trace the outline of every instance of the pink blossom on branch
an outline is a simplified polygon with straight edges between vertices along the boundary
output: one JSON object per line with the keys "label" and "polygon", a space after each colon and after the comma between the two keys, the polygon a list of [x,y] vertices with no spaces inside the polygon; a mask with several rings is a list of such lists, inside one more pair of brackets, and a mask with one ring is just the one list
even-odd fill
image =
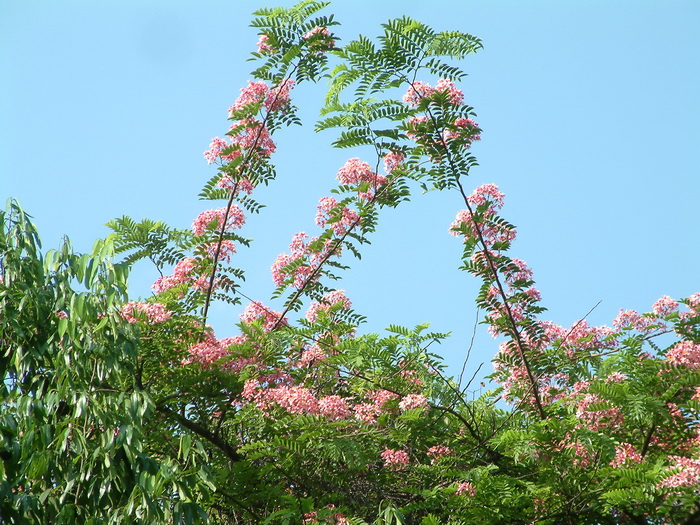
{"label": "pink blossom on branch", "polygon": [[323,228],[331,221],[331,226],[336,236],[341,237],[355,225],[360,223],[360,215],[355,211],[345,206],[341,208],[336,199],[332,197],[322,197],[317,208],[317,213],[315,221],[318,226]]}
{"label": "pink blossom on branch", "polygon": [[121,316],[131,324],[137,323],[145,318],[146,323],[150,324],[154,324],[163,322],[171,317],[172,312],[167,311],[165,305],[158,303],[130,302],[121,307]]}
{"label": "pink blossom on branch", "polygon": [[643,459],[641,454],[637,451],[635,447],[629,443],[621,443],[616,449],[616,453],[615,458],[611,461],[610,465],[614,467],[622,467],[632,463],[641,463]]}
{"label": "pink blossom on branch", "polygon": [[427,452],[427,456],[431,459],[431,464],[435,464],[440,458],[454,455],[454,451],[449,447],[442,445],[437,445],[429,448]]}
{"label": "pink blossom on branch", "polygon": [[473,497],[475,494],[475,489],[473,485],[469,482],[463,482],[458,485],[456,492],[456,495],[469,496]]}
{"label": "pink blossom on branch", "polygon": [[291,79],[285,79],[283,83],[271,89],[266,95],[264,103],[265,108],[270,112],[287,111],[290,106],[290,92],[295,86],[295,81]]}
{"label": "pink blossom on branch", "polygon": [[350,186],[355,185],[359,186],[363,183],[368,183],[371,191],[361,192],[357,195],[364,200],[370,200],[374,195],[376,188],[383,186],[387,181],[386,177],[374,173],[368,163],[360,160],[359,158],[351,158],[340,169],[337,174],[337,179],[341,184]]}
{"label": "pink blossom on branch", "polygon": [[192,280],[192,274],[195,267],[195,259],[187,258],[180,261],[175,267],[171,276],[164,276],[155,281],[151,289],[156,293],[161,293],[178,285],[183,284]]}
{"label": "pink blossom on branch", "polygon": [[429,404],[425,396],[418,394],[408,394],[400,401],[399,406],[401,410],[420,409],[424,409]]}
{"label": "pink blossom on branch", "polygon": [[261,81],[254,82],[248,81],[248,86],[241,88],[241,94],[231,107],[230,105],[228,112],[230,118],[236,113],[249,108],[252,105],[260,104],[264,101],[269,88],[266,83]]}
{"label": "pink blossom on branch", "polygon": [[385,451],[381,453],[381,457],[384,461],[384,465],[388,468],[398,470],[403,468],[409,464],[409,456],[407,452],[403,450],[399,450],[385,449]]}
{"label": "pink blossom on branch", "polygon": [[332,36],[328,29],[325,27],[316,26],[303,35],[303,39],[310,42],[309,43],[310,48],[331,48],[335,46],[335,40],[333,40]]}
{"label": "pink blossom on branch", "polygon": [[328,312],[333,306],[342,305],[342,309],[349,310],[352,304],[350,300],[345,295],[344,290],[337,290],[330,292],[323,297],[320,302],[315,301],[311,303],[306,314],[306,319],[310,322],[315,322],[318,318],[318,312],[323,311]]}
{"label": "pink blossom on branch", "polygon": [[261,54],[271,53],[275,50],[269,43],[269,37],[263,34],[259,36],[259,39],[257,43],[257,52]]}
{"label": "pink blossom on branch", "polygon": [[[243,312],[239,317],[243,323],[250,323],[263,318],[263,329],[267,331],[271,330],[279,322],[281,315],[280,313],[269,309],[262,303],[258,301],[255,301],[248,304]],[[281,322],[286,325],[286,317]]]}
{"label": "pink blossom on branch", "polygon": [[192,224],[192,228],[195,235],[204,235],[208,229],[212,229],[220,231],[225,222],[225,230],[230,231],[241,228],[245,223],[245,214],[239,207],[233,204],[228,212],[228,216],[226,216],[226,208],[224,207],[213,210],[207,210],[200,213]]}
{"label": "pink blossom on branch", "polygon": [[[275,151],[276,146],[272,140],[270,133],[263,123],[254,118],[246,118],[232,124],[229,132],[232,136],[231,141],[232,145],[236,145],[243,150],[247,150],[263,157],[268,157]],[[233,159],[241,153],[235,152],[231,156]]]}
{"label": "pink blossom on branch", "polygon": [[666,354],[666,361],[677,366],[684,366],[695,369],[700,368],[700,344],[696,344],[686,340],[684,340],[675,344]]}
{"label": "pink blossom on branch", "polygon": [[670,314],[677,310],[679,305],[677,301],[666,295],[656,301],[653,305],[652,309],[655,314],[661,316],[665,316]]}
{"label": "pink blossom on branch", "polygon": [[659,485],[660,488],[700,487],[700,459],[694,459],[677,456],[670,457],[675,463],[670,467],[674,473],[662,481]]}
{"label": "pink blossom on branch", "polygon": [[333,421],[341,420],[350,417],[352,413],[347,404],[346,400],[337,395],[331,395],[320,399],[318,405],[320,414]]}
{"label": "pink blossom on branch", "polygon": [[403,162],[405,160],[405,156],[400,152],[396,151],[387,153],[383,158],[384,168],[387,173],[390,173],[397,169]]}

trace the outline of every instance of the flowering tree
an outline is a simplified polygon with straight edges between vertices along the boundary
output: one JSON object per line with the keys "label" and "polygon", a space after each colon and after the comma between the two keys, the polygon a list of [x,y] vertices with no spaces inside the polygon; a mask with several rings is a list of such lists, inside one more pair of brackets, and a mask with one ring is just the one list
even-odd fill
{"label": "flowering tree", "polygon": [[[663,296],[646,314],[623,310],[609,327],[590,327],[583,318],[568,329],[539,318],[544,311],[531,268],[509,253],[517,231],[501,214],[505,197],[493,183],[468,191],[465,180],[476,161],[470,150],[482,132],[456,83],[465,75],[454,63],[481,48],[478,38],[458,31],[439,32],[408,18],[390,20],[377,40],[362,37],[339,47],[333,18],[317,14],[326,4],[307,0],[294,7],[259,10],[252,24],[261,33],[255,58],[260,65],[227,113],[231,124],[224,138],[214,138],[204,156],[217,169],[199,196],[219,204],[199,214],[187,230],[125,217],[112,221],[113,234],[89,255],[75,256],[68,246],[42,257],[33,225],[15,203],[2,217],[2,278],[0,285],[0,345],[3,374],[0,517],[9,521],[71,522],[81,517],[93,523],[132,521],[243,523],[622,523],[683,523],[698,519],[700,476],[700,294],[678,301]],[[386,335],[357,333],[363,318],[335,283],[378,226],[382,214],[408,200],[416,188],[457,192],[465,203],[448,230],[464,244],[462,268],[483,282],[476,301],[491,334],[502,341],[494,359],[496,389],[473,401],[465,398],[466,387],[445,376],[441,359],[428,348],[446,335],[392,325]],[[237,251],[251,245],[239,232],[261,207],[254,197],[256,188],[275,179],[273,134],[285,125],[299,123],[291,95],[304,81],[331,81],[318,129],[341,129],[333,146],[362,151],[339,168],[332,195],[322,196],[315,212],[316,235],[299,232],[271,265],[275,306],[243,296],[239,286],[246,273],[235,265]],[[150,261],[160,273],[147,300],[127,301],[124,283],[127,268],[141,260]],[[212,302],[244,303],[237,336],[221,338],[206,324]]]}

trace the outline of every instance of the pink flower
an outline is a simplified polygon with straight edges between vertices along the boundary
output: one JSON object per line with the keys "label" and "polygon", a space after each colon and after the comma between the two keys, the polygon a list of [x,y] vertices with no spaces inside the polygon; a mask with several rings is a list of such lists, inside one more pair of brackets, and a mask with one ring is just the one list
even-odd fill
{"label": "pink flower", "polygon": [[408,394],[400,401],[399,406],[401,410],[420,409],[427,408],[428,402],[425,396],[417,394]]}
{"label": "pink flower", "polygon": [[414,81],[402,98],[404,102],[414,107],[418,105],[422,99],[430,96],[436,91],[430,84],[419,81]]}
{"label": "pink flower", "polygon": [[409,464],[409,456],[407,452],[403,450],[399,450],[385,449],[385,451],[381,453],[381,458],[384,459],[384,463],[387,468],[395,469],[397,470],[402,468]]}
{"label": "pink flower", "polygon": [[220,157],[222,150],[228,147],[228,143],[223,139],[218,138],[220,137],[214,137],[211,142],[209,150],[205,151],[204,155],[208,162],[208,164],[212,164]]}
{"label": "pink flower", "polygon": [[616,449],[616,453],[615,458],[611,461],[610,465],[614,467],[622,467],[630,463],[641,463],[643,459],[640,453],[636,451],[635,447],[628,443],[621,443]]}
{"label": "pink flower", "polygon": [[435,88],[426,83],[419,81],[413,82],[406,93],[403,97],[404,102],[414,107],[418,105],[423,98],[429,97],[436,92],[448,94],[448,99],[451,104],[458,105],[462,104],[463,98],[463,92],[455,87],[452,81],[445,79],[440,79]]}
{"label": "pink flower", "polygon": [[666,295],[656,301],[653,305],[652,309],[654,313],[660,316],[665,316],[670,314],[678,309],[678,302]]}
{"label": "pink flower", "polygon": [[262,36],[261,34],[257,43],[257,53],[264,54],[269,53],[275,51],[269,44],[269,37],[263,34]]}
{"label": "pink flower", "polygon": [[686,300],[688,304],[693,311],[697,313],[700,313],[700,293],[695,293],[687,298]]}
{"label": "pink flower", "polygon": [[337,290],[330,292],[323,297],[320,302],[312,302],[306,314],[306,317],[309,322],[316,322],[318,316],[318,312],[321,311],[329,312],[332,307],[339,304],[342,305],[342,309],[349,310],[351,307],[351,302],[345,295],[344,290]]}
{"label": "pink flower", "polygon": [[340,169],[337,174],[337,180],[343,185],[360,185],[363,183],[369,183],[371,191],[361,192],[357,195],[362,199],[369,200],[374,196],[373,190],[387,183],[386,177],[377,174],[373,172],[369,164],[357,158],[351,158]]}
{"label": "pink flower", "polygon": [[265,99],[268,89],[267,83],[260,81],[254,82],[248,81],[248,85],[240,90],[242,92],[228,111],[230,119],[234,114],[243,110],[251,110],[250,106],[262,103]]}
{"label": "pink flower", "polygon": [[469,496],[473,497],[475,494],[475,489],[473,485],[469,482],[463,482],[458,485],[456,492],[456,495]]}
{"label": "pink flower", "polygon": [[216,185],[219,187],[226,189],[230,191],[236,191],[236,194],[243,192],[249,195],[253,193],[254,187],[253,183],[249,179],[245,178],[238,180],[234,183],[232,179],[228,175],[223,175]]}
{"label": "pink flower", "polygon": [[496,184],[490,183],[488,184],[484,184],[478,187],[469,195],[468,200],[472,206],[480,206],[488,202],[492,203],[492,209],[499,209],[503,207],[505,195],[501,192]]}
{"label": "pink flower", "polygon": [[315,221],[319,227],[324,228],[328,222],[331,222],[331,226],[336,236],[341,237],[354,226],[360,223],[360,216],[356,211],[352,210],[345,206],[341,207],[335,199],[331,197],[322,197],[317,208],[317,213]]}
{"label": "pink flower", "polygon": [[[231,141],[232,145],[237,145],[240,149],[252,151],[263,157],[268,157],[275,151],[276,147],[267,128],[255,118],[247,118],[233,123],[230,128],[233,135]],[[223,158],[231,160],[240,154],[239,150],[230,155]]]}
{"label": "pink flower", "polygon": [[154,324],[163,322],[171,317],[172,312],[167,311],[165,305],[158,303],[148,303],[132,301],[122,306],[121,310],[121,314],[131,325],[142,320],[144,315],[147,324]]}
{"label": "pink flower", "polygon": [[326,27],[317,26],[312,29],[303,35],[304,40],[309,41],[309,46],[312,48],[332,48],[335,44],[331,34]]}
{"label": "pink flower", "polygon": [[230,263],[232,255],[236,253],[236,247],[234,242],[230,240],[223,240],[220,245],[217,243],[211,243],[205,246],[205,251],[207,256],[213,259],[216,255],[217,247],[219,252],[218,259],[225,262]]}
{"label": "pink flower", "polygon": [[291,79],[286,79],[282,84],[271,89],[267,94],[264,104],[265,108],[270,112],[282,111],[283,112],[288,110],[290,106],[290,92],[295,86],[295,81]]}
{"label": "pink flower", "polygon": [[654,322],[652,319],[644,317],[634,310],[622,310],[621,308],[620,312],[613,321],[613,326],[618,329],[632,328],[641,331],[645,331],[648,327],[648,326]]}
{"label": "pink flower", "polygon": [[228,216],[226,216],[226,208],[224,207],[213,210],[207,210],[200,213],[193,223],[192,228],[195,235],[204,235],[209,229],[220,230],[225,221],[225,230],[230,231],[241,228],[245,223],[245,216],[242,210],[234,204],[228,211]]}
{"label": "pink flower", "polygon": [[370,403],[362,403],[354,406],[355,417],[359,420],[365,423],[370,424],[375,424],[378,417],[381,413],[380,409],[374,404]]}
{"label": "pink flower", "polygon": [[693,369],[700,368],[700,344],[695,344],[687,340],[683,340],[675,344],[666,354],[666,361],[674,365],[681,366],[686,366]]}
{"label": "pink flower", "polygon": [[300,360],[296,364],[296,366],[301,367],[308,367],[315,363],[323,362],[327,357],[326,353],[317,345],[315,344],[310,347],[310,348],[303,350],[301,356]]}
{"label": "pink flower", "polygon": [[257,300],[248,304],[243,312],[239,317],[243,323],[250,323],[259,319],[263,319],[263,328],[265,331],[269,331],[278,324],[286,324],[286,318],[279,322],[281,315],[280,313],[269,309]]}
{"label": "pink flower", "polygon": [[381,389],[379,390],[369,391],[364,394],[366,398],[372,400],[375,406],[379,409],[383,409],[385,404],[393,400],[398,399],[398,395],[392,392],[385,390]]}
{"label": "pink flower", "polygon": [[431,464],[433,464],[441,458],[446,456],[450,456],[454,454],[454,451],[450,448],[446,446],[442,445],[435,445],[437,446],[430,447],[427,452],[427,456],[431,458]]}
{"label": "pink flower", "polygon": [[477,141],[481,140],[478,123],[471,119],[462,117],[455,120],[453,125],[455,129],[447,129],[443,132],[443,136],[446,142],[454,139],[461,138],[467,142],[466,147],[469,148],[471,142]]}
{"label": "pink flower", "polygon": [[280,386],[263,392],[265,400],[274,402],[291,413],[296,414],[319,414],[319,402],[313,394],[308,388],[299,386]]}
{"label": "pink flower", "polygon": [[405,156],[400,152],[396,151],[397,152],[390,152],[385,155],[383,159],[385,171],[388,173],[390,173],[397,169],[403,162],[405,160]]}
{"label": "pink flower", "polygon": [[675,472],[660,483],[658,487],[665,488],[690,487],[697,487],[700,483],[700,459],[694,459],[677,456],[670,456],[676,463],[670,467]]}
{"label": "pink flower", "polygon": [[319,399],[319,412],[327,418],[334,421],[346,419],[352,414],[351,410],[348,408],[346,400],[337,395],[332,395]]}
{"label": "pink flower", "polygon": [[171,276],[164,276],[155,281],[151,289],[156,293],[161,293],[174,287],[192,280],[192,272],[194,271],[195,263],[194,259],[186,258],[179,262],[175,267]]}
{"label": "pink flower", "polygon": [[463,92],[454,86],[454,82],[447,79],[440,79],[437,84],[435,88],[435,92],[446,93],[449,95],[448,98],[451,103],[455,105],[460,105],[463,101]]}

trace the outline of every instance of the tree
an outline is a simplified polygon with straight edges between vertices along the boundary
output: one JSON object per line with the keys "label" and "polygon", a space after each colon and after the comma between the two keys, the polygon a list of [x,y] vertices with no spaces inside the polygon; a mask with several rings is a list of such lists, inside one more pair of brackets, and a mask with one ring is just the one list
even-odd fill
{"label": "tree", "polygon": [[[225,139],[215,138],[204,156],[218,168],[199,196],[224,205],[201,213],[188,230],[126,216],[109,223],[114,233],[89,255],[75,256],[68,245],[43,257],[31,222],[14,202],[3,217],[1,307],[5,390],[3,398],[3,518],[7,520],[119,522],[132,513],[143,522],[209,520],[215,523],[634,523],[690,522],[700,514],[696,502],[700,478],[698,415],[700,408],[700,294],[679,301],[662,297],[647,315],[625,310],[609,327],[590,327],[584,318],[567,329],[539,318],[544,311],[529,267],[509,253],[516,229],[500,215],[505,196],[492,183],[468,192],[464,181],[476,163],[470,149],[482,132],[456,83],[465,75],[454,63],[481,48],[479,38],[457,31],[439,32],[406,17],[387,22],[377,40],[362,37],[338,47],[333,17],[317,14],[327,3],[306,1],[294,7],[258,10],[252,25],[260,31],[254,77],[228,111],[232,123]],[[465,399],[465,386],[446,376],[440,358],[429,348],[447,335],[392,325],[386,335],[356,333],[363,319],[335,283],[378,226],[381,215],[407,201],[416,189],[458,192],[465,203],[449,230],[464,243],[463,268],[483,282],[476,301],[492,334],[502,339],[491,378],[501,386],[475,400]],[[251,242],[237,232],[262,206],[252,196],[257,186],[274,182],[272,135],[283,126],[300,123],[290,93],[305,82],[328,77],[331,83],[317,130],[341,128],[334,147],[359,149],[365,160],[353,156],[337,172],[338,187],[319,201],[315,221],[321,231],[315,238],[299,232],[271,267],[280,311],[243,296],[238,286],[246,274],[235,266],[235,252]],[[212,301],[240,304],[249,301],[240,317],[240,336],[219,339],[206,323]],[[129,302],[123,288],[128,267],[149,260],[160,273],[150,299]]]}

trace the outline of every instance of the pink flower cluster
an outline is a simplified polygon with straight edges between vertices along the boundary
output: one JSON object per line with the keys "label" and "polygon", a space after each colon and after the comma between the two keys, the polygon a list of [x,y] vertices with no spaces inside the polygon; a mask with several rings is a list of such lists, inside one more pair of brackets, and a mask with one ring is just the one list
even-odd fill
{"label": "pink flower cluster", "polygon": [[217,186],[231,191],[235,190],[236,194],[243,192],[249,195],[253,192],[255,187],[249,179],[245,178],[238,180],[234,183],[232,179],[229,176],[225,175],[217,182]]}
{"label": "pink flower cluster", "polygon": [[404,411],[412,409],[423,409],[427,407],[428,403],[427,399],[425,396],[418,394],[407,394],[399,403],[399,408]]}
{"label": "pink flower cluster", "polygon": [[468,198],[469,205],[477,208],[487,206],[482,214],[473,214],[468,209],[460,211],[450,226],[450,233],[455,236],[462,235],[460,229],[466,226],[466,238],[478,237],[477,230],[481,232],[482,237],[489,247],[495,243],[512,242],[516,236],[516,230],[505,223],[493,221],[499,209],[504,205],[504,195],[495,184],[484,184],[475,189]]}
{"label": "pink flower cluster", "polygon": [[[275,285],[280,286],[291,276],[293,285],[300,290],[305,285],[313,272],[313,268],[306,263],[309,253],[308,243],[305,240],[309,237],[303,232],[298,232],[294,236],[289,248],[292,254],[279,254],[271,266],[272,278]],[[293,269],[290,272],[290,265]]]}
{"label": "pink flower cluster", "polygon": [[624,329],[634,329],[640,331],[647,331],[650,325],[654,323],[654,319],[640,315],[636,310],[625,310],[621,309],[620,312],[613,321],[613,327],[619,330]]}
{"label": "pink flower cluster", "polygon": [[443,132],[443,137],[445,141],[449,141],[461,138],[465,140],[467,149],[469,148],[471,142],[482,140],[479,131],[479,124],[474,121],[473,119],[460,117],[461,118],[456,119],[452,125],[452,129],[448,129]]}
{"label": "pink flower cluster", "polygon": [[629,443],[622,442],[616,449],[616,453],[615,458],[611,461],[610,465],[614,467],[623,467],[631,463],[641,463],[643,459],[642,455],[638,452],[634,446]]}
{"label": "pink flower cluster", "polygon": [[624,422],[624,417],[620,408],[616,406],[611,406],[605,409],[606,403],[596,394],[588,393],[578,402],[576,414],[581,421],[583,426],[595,431],[607,430],[611,427],[621,427]]}
{"label": "pink flower cluster", "polygon": [[254,113],[249,110],[257,110],[258,105],[262,104],[268,112],[284,111],[289,107],[290,99],[290,91],[295,87],[295,81],[290,79],[285,79],[282,84],[274,87],[271,90],[266,83],[261,81],[255,82],[248,82],[248,86],[241,88],[241,94],[228,111],[230,119],[237,114],[248,111],[251,116]]}
{"label": "pink flower cluster", "polygon": [[660,297],[653,305],[652,310],[656,315],[665,316],[669,315],[678,309],[679,303],[667,295]]}
{"label": "pink flower cluster", "polygon": [[345,399],[337,395],[331,395],[320,399],[318,405],[320,414],[332,421],[342,420],[350,417],[352,413]]}
{"label": "pink flower cluster", "polygon": [[225,223],[225,231],[230,231],[242,228],[245,223],[245,214],[239,207],[234,204],[229,210],[227,216],[225,207],[204,211],[199,214],[192,224],[192,228],[195,235],[204,235],[207,231],[212,229],[220,231]]}
{"label": "pink flower cluster", "polygon": [[309,367],[316,363],[324,361],[327,357],[326,353],[317,345],[315,344],[310,347],[302,351],[301,356],[299,360],[296,364],[297,367]]}
{"label": "pink flower cluster", "polygon": [[386,390],[377,390],[373,391],[365,392],[365,396],[373,402],[357,404],[354,408],[356,418],[359,420],[369,424],[374,424],[385,409],[385,404],[399,397],[398,395]]}
{"label": "pink flower cluster", "polygon": [[386,153],[383,159],[384,168],[387,173],[390,173],[397,169],[401,165],[405,159],[403,153],[397,151]]}
{"label": "pink flower cluster", "polygon": [[247,305],[243,312],[239,317],[243,323],[250,323],[263,318],[263,329],[266,331],[270,331],[278,324],[286,324],[287,320],[285,317],[280,323],[281,313],[269,309],[262,303],[258,301],[253,301]]}
{"label": "pink flower cluster", "polygon": [[345,296],[344,290],[337,290],[330,292],[323,297],[320,302],[315,301],[311,303],[305,317],[309,322],[313,323],[317,321],[319,311],[329,312],[332,307],[339,304],[346,310],[350,309],[352,305],[351,301]]}
{"label": "pink flower cluster", "polygon": [[131,301],[121,307],[121,314],[129,323],[133,324],[143,320],[144,315],[148,324],[154,324],[163,322],[171,317],[172,312],[167,311],[165,305],[158,303],[148,303]]}
{"label": "pink flower cluster", "polygon": [[204,252],[206,256],[212,259],[216,256],[217,248],[219,252],[218,259],[225,262],[230,263],[232,257],[236,252],[236,247],[234,242],[230,240],[223,240],[220,244],[220,248],[218,243],[211,243],[205,246]]}
{"label": "pink flower cluster", "polygon": [[[203,153],[209,164],[216,162],[217,160],[228,161],[232,161],[241,156],[244,150],[252,152],[261,157],[268,157],[275,151],[276,146],[272,140],[269,130],[260,122],[256,119],[251,117],[233,123],[230,128],[229,134],[232,135],[229,144],[225,139],[213,138],[210,144],[210,149]],[[227,148],[233,148],[231,152],[224,154],[223,151]]]}
{"label": "pink flower cluster", "polygon": [[431,464],[435,464],[440,458],[454,455],[454,451],[449,447],[442,445],[435,445],[437,446],[430,447],[427,452],[427,456],[431,459]]}
{"label": "pink flower cluster", "polygon": [[409,457],[408,452],[403,450],[399,450],[385,449],[385,451],[381,453],[381,457],[384,461],[385,467],[397,470],[403,468],[409,464]]}
{"label": "pink flower cluster", "polygon": [[463,482],[458,485],[456,492],[457,495],[474,497],[475,493],[475,487],[469,482]]}
{"label": "pink flower cluster", "polygon": [[342,185],[355,186],[359,186],[365,183],[369,184],[369,190],[359,192],[357,196],[364,200],[370,200],[375,196],[377,188],[383,186],[387,181],[386,177],[373,172],[369,164],[357,158],[351,158],[340,169],[337,174],[337,179]]}
{"label": "pink flower cluster", "polygon": [[[205,340],[195,344],[188,348],[189,357],[183,361],[183,365],[194,363],[198,363],[206,368],[210,368],[221,359],[231,355],[230,347],[241,345],[245,343],[247,339],[243,335],[229,338],[217,339],[212,330],[207,330]],[[230,372],[238,372],[245,366],[252,363],[248,360],[241,361],[232,361],[223,367]]]}
{"label": "pink flower cluster", "polygon": [[427,98],[436,93],[447,93],[449,102],[455,105],[460,105],[463,101],[463,92],[456,87],[452,81],[445,79],[440,79],[434,89],[430,84],[419,81],[413,82],[403,97],[404,102],[414,107],[418,105],[423,98]]}
{"label": "pink flower cluster", "polygon": [[678,471],[673,474],[662,481],[659,485],[662,488],[695,487],[700,486],[700,459],[694,459],[677,456],[670,456],[676,462],[670,468]]}
{"label": "pink flower cluster", "polygon": [[695,369],[700,368],[700,344],[696,344],[686,340],[684,340],[675,344],[666,354],[666,361],[674,365],[680,366],[684,366]]}
{"label": "pink flower cluster", "polygon": [[332,48],[335,44],[331,34],[326,27],[316,26],[303,35],[304,40],[308,40],[310,48]]}
{"label": "pink flower cluster", "polygon": [[257,53],[263,54],[270,53],[274,51],[273,47],[269,43],[269,37],[264,34],[260,35],[257,44]]}
{"label": "pink flower cluster", "polygon": [[283,385],[276,387],[258,391],[255,399],[258,407],[264,410],[269,408],[270,403],[274,403],[288,412],[294,414],[307,414],[311,415],[319,413],[319,401],[308,388],[300,386],[290,386]]}
{"label": "pink flower cluster", "polygon": [[271,267],[273,282],[278,286],[282,285],[286,280],[291,278],[292,285],[300,289],[311,279],[316,268],[331,255],[340,256],[341,252],[339,245],[331,239],[327,240],[322,247],[311,247],[319,238],[312,238],[307,242],[308,236],[303,232],[298,232],[294,236],[289,246],[290,254],[279,254]]}
{"label": "pink flower cluster", "polygon": [[270,157],[277,147],[272,140],[270,133],[266,126],[256,119],[251,117],[233,123],[230,128],[233,135],[231,139],[231,144],[238,147],[231,154],[223,157],[226,160],[233,160],[241,154],[241,150],[247,150],[255,153],[262,157]]}
{"label": "pink flower cluster", "polygon": [[358,213],[345,206],[340,206],[335,198],[326,196],[320,199],[315,220],[316,224],[320,227],[323,228],[330,222],[335,235],[341,237],[356,225],[360,223],[360,217]]}
{"label": "pink flower cluster", "polygon": [[268,89],[266,82],[260,81],[254,82],[248,81],[248,85],[240,89],[241,93],[234,103],[234,104],[229,107],[228,113],[230,118],[235,114],[252,106],[262,103],[265,99]]}
{"label": "pink flower cluster", "polygon": [[190,258],[185,258],[178,263],[175,267],[171,276],[163,276],[156,280],[152,286],[152,290],[156,293],[161,293],[165,291],[181,284],[187,283],[192,281],[192,274],[195,268],[195,260]]}

